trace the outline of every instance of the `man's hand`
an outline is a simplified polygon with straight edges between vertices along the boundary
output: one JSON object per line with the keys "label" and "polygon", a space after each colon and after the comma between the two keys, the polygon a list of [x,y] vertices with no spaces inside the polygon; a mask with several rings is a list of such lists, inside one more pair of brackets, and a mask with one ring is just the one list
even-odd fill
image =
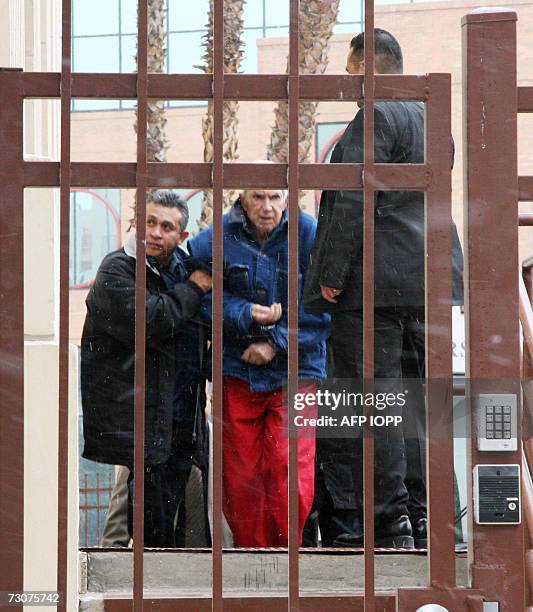
{"label": "man's hand", "polygon": [[253,343],[245,350],[241,356],[241,360],[252,365],[266,365],[271,362],[276,354],[276,350],[270,343],[262,341],[260,342]]}
{"label": "man's hand", "polygon": [[320,285],[322,297],[326,300],[331,303],[337,303],[337,297],[342,293],[342,289],[333,288],[322,285]]}
{"label": "man's hand", "polygon": [[212,277],[206,272],[202,270],[198,269],[193,272],[190,276],[188,280],[194,283],[204,291],[204,293],[208,293],[212,288]]}
{"label": "man's hand", "polygon": [[273,303],[270,307],[257,304],[252,304],[251,313],[252,319],[257,323],[261,325],[270,325],[276,323],[281,318],[282,312],[281,304],[277,303]]}

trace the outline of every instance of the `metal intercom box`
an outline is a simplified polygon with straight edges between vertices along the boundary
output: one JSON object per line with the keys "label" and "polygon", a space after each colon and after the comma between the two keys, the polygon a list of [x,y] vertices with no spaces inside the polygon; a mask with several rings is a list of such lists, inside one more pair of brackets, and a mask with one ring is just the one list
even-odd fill
{"label": "metal intercom box", "polygon": [[520,474],[520,466],[516,464],[492,464],[480,465],[474,466],[474,516],[477,524],[519,524],[521,520]]}

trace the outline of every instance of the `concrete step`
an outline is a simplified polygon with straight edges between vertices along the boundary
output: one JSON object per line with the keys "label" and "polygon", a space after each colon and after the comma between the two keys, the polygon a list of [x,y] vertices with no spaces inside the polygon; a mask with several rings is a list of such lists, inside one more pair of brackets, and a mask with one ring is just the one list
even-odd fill
{"label": "concrete step", "polygon": [[[211,593],[212,554],[207,550],[180,550],[167,552],[151,551],[145,553],[144,562],[145,597],[209,597]],[[288,556],[286,551],[274,550],[270,551],[225,551],[223,555],[223,569],[224,593],[230,595],[268,596],[278,594],[286,596],[288,589]],[[327,593],[338,594],[357,591],[364,589],[364,555],[358,551],[326,552],[307,552],[300,553],[300,592],[305,593]],[[133,555],[131,549],[117,551],[80,552],[82,572],[80,600],[87,603],[108,595],[112,597],[132,596],[132,585]],[[386,591],[402,587],[414,587],[428,585],[428,558],[425,552],[375,552],[375,590]],[[466,553],[456,553],[457,584],[464,587],[467,583],[467,562]],[[91,611],[98,608],[83,608]]]}

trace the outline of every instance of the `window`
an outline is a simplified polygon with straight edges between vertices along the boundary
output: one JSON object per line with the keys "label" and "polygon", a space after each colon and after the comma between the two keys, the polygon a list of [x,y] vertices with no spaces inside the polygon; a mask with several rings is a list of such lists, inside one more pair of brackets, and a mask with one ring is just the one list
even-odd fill
{"label": "window", "polygon": [[91,283],[102,260],[105,255],[121,246],[120,201],[120,189],[97,189],[93,190],[79,189],[71,192],[71,223],[70,234],[72,238],[70,262],[70,283],[71,289],[80,289],[87,288]]}

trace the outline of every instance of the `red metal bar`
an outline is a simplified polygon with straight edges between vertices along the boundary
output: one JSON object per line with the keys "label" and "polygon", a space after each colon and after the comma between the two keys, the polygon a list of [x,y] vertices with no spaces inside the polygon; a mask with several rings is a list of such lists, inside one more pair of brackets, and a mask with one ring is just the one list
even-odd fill
{"label": "red metal bar", "polygon": [[441,606],[446,610],[453,612],[483,612],[483,597],[481,591],[469,588],[443,589],[436,587],[427,589],[420,588],[404,589],[399,590],[397,601],[397,612],[410,611],[417,611],[429,603]]}
{"label": "red metal bar", "polygon": [[[525,562],[525,567],[527,583],[526,594],[526,602],[530,606],[533,602],[533,488],[531,478],[531,466],[533,466],[533,440],[531,436],[533,399],[532,395],[533,351],[533,311],[531,305],[531,297],[533,293],[533,285],[532,269],[530,262],[526,262],[523,267],[520,282],[520,315],[522,326],[524,342],[522,361],[522,382],[524,407],[523,430],[523,435],[528,437],[523,441],[522,452],[522,493],[524,512],[527,530],[525,536],[526,549]],[[529,606],[526,610],[533,610]]]}
{"label": "red metal bar", "polygon": [[[516,393],[520,398],[520,347],[516,324],[519,315],[518,264],[517,105],[516,62],[516,12],[505,9],[486,8],[473,11],[463,19],[464,79],[464,115],[466,124],[464,164],[465,188],[464,192],[466,277],[467,378],[470,382],[470,396],[489,391]],[[523,609],[525,601],[524,526],[473,525],[473,542],[470,546],[473,586],[483,590],[487,600],[499,600],[501,612],[513,612]],[[521,463],[521,451],[502,453],[481,453],[472,444],[471,465],[487,463]],[[494,235],[498,235],[498,244],[505,245],[505,258],[499,248],[495,248]],[[498,551],[498,567],[494,562],[494,551]]]}
{"label": "red metal bar", "polygon": [[[533,311],[531,307],[531,301],[526,286],[522,277],[519,277],[519,311],[520,321],[522,326],[523,336],[525,346],[529,351],[530,355],[533,355]],[[525,371],[523,378],[531,378]]]}
{"label": "red metal bar", "polygon": [[222,508],[223,458],[223,279],[223,188],[224,184],[223,143],[224,136],[223,123],[223,109],[225,93],[224,54],[224,0],[214,0],[213,33],[213,122],[214,126],[212,178],[213,190],[213,278],[212,347],[213,391],[212,404],[213,426],[213,456],[211,469],[213,470],[212,511],[213,520],[212,563],[212,608],[213,612],[222,612],[224,607],[223,598]]}
{"label": "red metal bar", "polygon": [[58,426],[58,531],[57,584],[58,592],[64,594],[58,610],[66,610],[67,598],[68,561],[67,557],[68,549],[68,430],[69,372],[69,284],[70,250],[70,126],[71,100],[71,0],[62,0],[62,41],[61,102],[60,201],[60,240],[59,251],[60,255],[59,302],[59,331]]}
{"label": "red metal bar", "polygon": [[[86,512],[84,517],[85,525],[85,545],[89,544],[88,543],[88,531],[89,527],[88,520],[88,515]],[[87,491],[88,485],[88,480],[87,473],[85,473],[84,476],[84,481],[85,491]],[[85,501],[87,504],[87,492],[85,492]]]}
{"label": "red metal bar", "polygon": [[[522,371],[521,375],[523,395],[523,434],[525,438],[523,444],[524,450],[529,461],[530,470],[533,465],[531,450],[533,450],[533,438],[531,434],[533,427],[533,312],[532,307],[533,285],[533,269],[530,260],[523,263],[519,287],[520,297],[520,317],[522,328],[524,345],[522,352]],[[526,538],[526,543],[530,548],[533,543],[533,527],[528,524],[528,532]],[[529,599],[533,597],[533,583],[529,584]]]}
{"label": "red metal bar", "polygon": [[[290,417],[288,422],[292,425],[295,414],[293,398],[298,388],[298,310],[299,298],[298,294],[299,240],[298,228],[299,218],[299,0],[290,0],[289,68],[288,87],[288,116],[289,120],[288,137],[288,183],[289,187],[288,218],[288,389],[288,409]],[[299,513],[298,460],[298,429],[289,425],[288,463],[288,512],[289,518],[288,531],[289,577],[288,610],[292,612],[300,612],[299,591]]]}
{"label": "red metal bar", "polygon": [[144,570],[144,469],[145,425],[145,351],[146,329],[146,264],[145,245],[146,223],[147,165],[147,109],[148,105],[147,94],[148,71],[147,64],[147,38],[148,0],[139,0],[138,5],[137,79],[137,154],[136,181],[136,276],[135,299],[135,362],[134,385],[135,389],[134,406],[134,493],[133,556],[133,612],[143,612]]}
{"label": "red metal bar", "polygon": [[518,186],[519,190],[518,199],[520,201],[533,201],[533,176],[518,176]]}
{"label": "red metal bar", "polygon": [[[363,376],[365,383],[372,381],[374,374],[374,204],[375,195],[374,186],[374,106],[375,102],[374,21],[374,0],[365,0],[364,55],[364,160],[363,177],[364,203],[363,223],[364,227],[363,256]],[[374,553],[375,538],[374,533],[375,524],[374,507],[374,441],[372,429],[365,424],[363,449],[364,463],[364,473],[363,477],[365,573],[365,612],[374,612],[376,608],[375,592]],[[370,423],[369,417],[366,423]]]}
{"label": "red metal bar", "polygon": [[[148,97],[155,99],[209,100],[213,97],[212,89],[213,77],[209,74],[148,74]],[[227,74],[225,78],[225,100],[279,100],[288,98],[288,76],[284,74]],[[73,73],[72,78],[72,96],[76,98],[125,99],[136,99],[136,74],[84,73]],[[300,100],[333,100],[346,101],[362,99],[362,89],[363,77],[340,75],[300,75]],[[375,75],[375,99],[412,100],[427,100],[425,77],[417,75]],[[60,76],[56,73],[28,73],[23,76],[23,93],[24,97],[43,98],[60,97]],[[527,100],[530,92],[526,92],[521,95]]]}
{"label": "red metal bar", "polygon": [[518,113],[529,113],[533,112],[533,87],[523,87],[518,87]]}
{"label": "red metal bar", "polygon": [[[524,444],[522,452],[522,465],[523,467],[521,480],[522,486],[523,512],[525,520],[530,539],[533,532],[533,484],[531,480],[530,467],[532,464],[531,444],[532,440],[530,437]],[[530,594],[533,584],[533,551],[530,547],[526,552],[525,558],[526,576]],[[528,603],[532,603],[530,598]]]}
{"label": "red metal bar", "polygon": [[100,503],[100,474],[98,471],[96,475],[96,480],[97,486],[95,491],[96,495],[97,518],[97,533],[99,537],[99,535],[101,530],[101,526]]}
{"label": "red metal bar", "polygon": [[[314,612],[328,610],[335,610],[335,612],[364,612],[363,596],[359,595],[348,596],[328,595],[301,595],[300,600],[300,612]],[[269,597],[252,597],[248,598],[236,597],[224,597],[224,606],[225,612],[282,612],[286,607],[287,601],[285,597],[277,596]],[[175,599],[171,598],[145,599],[145,612],[211,612],[211,598],[201,598]],[[129,612],[131,608],[131,600],[124,598],[107,598],[103,600],[106,612]],[[396,597],[392,594],[379,593],[376,597],[376,612],[396,612]]]}
{"label": "red metal bar", "polygon": [[[76,187],[113,187],[134,188],[136,184],[136,164],[127,162],[73,162],[71,166],[71,186]],[[362,189],[362,164],[333,164],[303,163],[299,166],[300,189],[336,189],[351,190]],[[148,182],[150,186],[163,188],[187,186],[192,189],[207,188],[212,187],[212,163],[164,163],[148,162]],[[224,167],[224,188],[251,188],[259,186],[267,189],[274,188],[287,188],[287,164],[225,163]],[[377,186],[381,189],[414,190],[426,190],[431,183],[434,169],[426,164],[374,164],[374,177],[366,176],[367,183]],[[24,162],[24,185],[28,187],[50,187],[57,186],[59,182],[59,162]]]}
{"label": "red metal bar", "polygon": [[24,474],[24,318],[23,233],[23,100],[21,96],[21,72],[0,70],[0,194],[0,313],[0,526],[0,591],[23,590]]}
{"label": "red metal bar", "polygon": [[427,190],[425,202],[426,254],[425,288],[426,292],[425,310],[426,324],[426,366],[427,472],[430,537],[429,556],[430,584],[447,589],[455,586],[455,542],[453,456],[452,296],[452,251],[451,178],[452,156],[451,125],[451,78],[449,74],[432,74],[428,76],[430,96],[426,104],[425,138],[426,142],[426,161],[435,170],[431,187]]}
{"label": "red metal bar", "polygon": [[[374,164],[372,175],[365,169],[365,185],[384,190],[394,189],[401,190],[407,189],[418,190],[426,190],[431,183],[433,172],[432,166],[421,164]],[[364,186],[362,177],[363,169],[363,164],[300,164],[301,188],[310,189],[360,189]]]}

